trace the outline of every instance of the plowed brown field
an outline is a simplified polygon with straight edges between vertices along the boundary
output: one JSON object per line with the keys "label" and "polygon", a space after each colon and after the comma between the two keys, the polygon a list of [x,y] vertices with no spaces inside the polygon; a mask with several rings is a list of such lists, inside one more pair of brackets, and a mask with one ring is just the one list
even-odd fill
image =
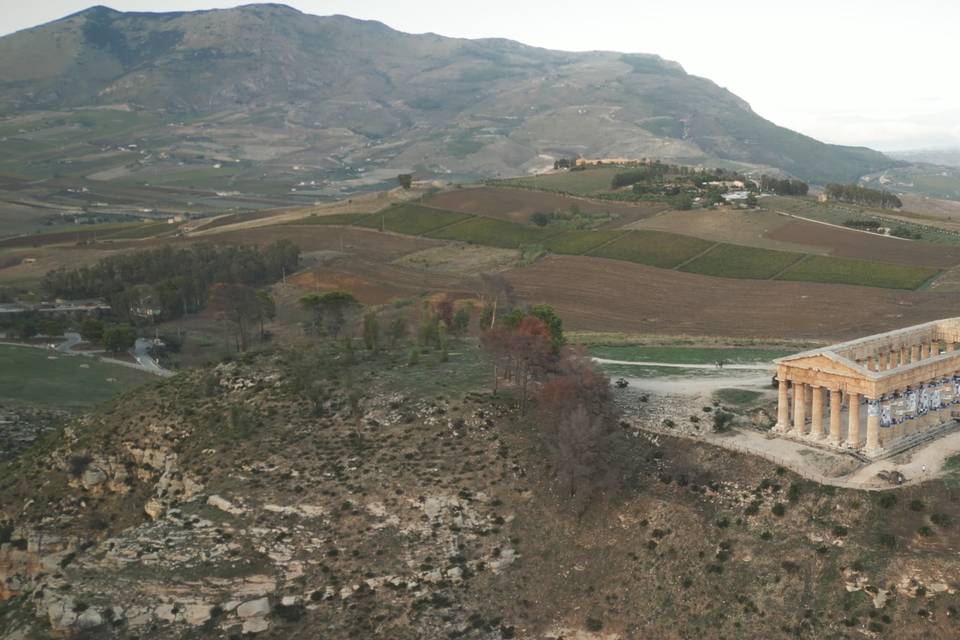
{"label": "plowed brown field", "polygon": [[530,215],[536,212],[568,211],[572,206],[578,207],[582,212],[595,214],[612,213],[620,217],[611,226],[619,226],[651,216],[668,208],[665,204],[652,202],[632,203],[586,199],[559,194],[515,188],[478,187],[453,190],[440,193],[425,200],[423,205],[453,211],[488,216],[521,223],[530,223]]}
{"label": "plowed brown field", "polygon": [[313,267],[290,278],[288,282],[304,290],[321,292],[337,290],[350,291],[361,303],[369,305],[382,305],[399,298],[415,298],[428,293],[444,292],[454,299],[473,297],[477,289],[468,277],[441,274],[423,271],[348,256],[329,265]]}
{"label": "plowed brown field", "polygon": [[960,246],[951,246],[903,240],[853,230],[827,226],[803,220],[791,220],[785,224],[770,231],[765,237],[778,241],[817,246],[829,250],[830,255],[884,262],[940,268],[947,268],[960,263]]}
{"label": "plowed brown field", "polygon": [[547,302],[555,307],[568,328],[658,334],[797,339],[847,339],[945,317],[960,315],[960,298],[954,295],[929,292],[909,292],[863,287],[775,281],[749,281],[715,278],[590,257],[551,256],[530,267],[505,272],[520,296],[530,303]]}

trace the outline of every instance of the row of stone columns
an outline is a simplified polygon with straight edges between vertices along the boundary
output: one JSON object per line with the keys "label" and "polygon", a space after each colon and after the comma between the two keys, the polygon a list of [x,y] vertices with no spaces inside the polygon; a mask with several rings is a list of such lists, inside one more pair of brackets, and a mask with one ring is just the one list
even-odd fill
{"label": "row of stone columns", "polygon": [[[788,432],[795,436],[818,440],[828,438],[831,445],[840,446],[844,441],[842,430],[842,408],[845,394],[848,408],[846,446],[873,452],[887,446],[889,442],[881,442],[881,398],[866,398],[867,411],[865,442],[861,443],[861,395],[854,392],[843,393],[839,390],[809,384],[779,380],[777,429],[783,432]],[[952,398],[946,407],[935,406],[926,414],[913,417],[919,427],[931,427],[951,421],[952,409]],[[912,435],[911,430],[895,425],[888,428],[886,440],[904,437]],[[824,406],[826,398],[825,390],[829,391],[829,421],[825,424]],[[792,416],[790,410],[790,395],[791,385],[793,393]],[[807,419],[807,409],[808,399],[810,404],[809,429]]]}
{"label": "row of stone columns", "polygon": [[[786,380],[779,380],[778,397],[778,428],[782,431],[791,431],[794,435],[820,440],[828,436],[832,444],[839,446],[842,442],[842,415],[843,395],[839,389],[829,389],[829,400],[830,414],[826,431],[824,427],[824,411],[825,387],[793,382],[793,413],[791,421],[789,399],[790,383]],[[860,394],[847,392],[848,414],[847,445],[854,448],[860,449]],[[868,415],[867,426],[867,449],[879,446],[879,416]],[[808,387],[811,395],[811,410],[810,431],[807,431],[806,411]]]}
{"label": "row of stone columns", "polygon": [[884,371],[939,355],[942,344],[946,352],[954,352],[956,348],[956,342],[948,341],[932,341],[880,352],[861,361],[868,369],[875,371]]}

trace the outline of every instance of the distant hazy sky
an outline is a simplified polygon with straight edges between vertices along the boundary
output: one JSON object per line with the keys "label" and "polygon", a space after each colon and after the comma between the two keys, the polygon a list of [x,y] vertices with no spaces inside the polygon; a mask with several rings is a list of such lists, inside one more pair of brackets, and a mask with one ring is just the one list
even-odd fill
{"label": "distant hazy sky", "polygon": [[[866,145],[886,150],[960,145],[960,87],[955,66],[960,58],[960,2],[949,0],[714,0],[508,0],[289,0],[285,3],[316,15],[340,14],[379,20],[398,30],[414,33],[430,32],[459,37],[503,37],[538,46],[575,51],[598,49],[652,53],[680,62],[688,72],[707,77],[749,101],[756,112],[780,124],[829,142]],[[0,33],[7,33],[55,19],[95,4],[95,0],[48,0],[16,3],[5,0]],[[105,3],[118,10],[173,11],[235,6],[243,0],[113,0]]]}

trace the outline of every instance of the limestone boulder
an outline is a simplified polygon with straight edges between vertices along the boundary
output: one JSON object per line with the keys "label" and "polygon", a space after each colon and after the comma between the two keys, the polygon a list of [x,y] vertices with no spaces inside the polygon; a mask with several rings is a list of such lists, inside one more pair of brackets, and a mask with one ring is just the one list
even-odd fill
{"label": "limestone boulder", "polygon": [[269,614],[271,610],[269,599],[266,596],[255,600],[251,600],[243,603],[238,606],[236,612],[238,616],[243,619],[259,617],[263,617]]}

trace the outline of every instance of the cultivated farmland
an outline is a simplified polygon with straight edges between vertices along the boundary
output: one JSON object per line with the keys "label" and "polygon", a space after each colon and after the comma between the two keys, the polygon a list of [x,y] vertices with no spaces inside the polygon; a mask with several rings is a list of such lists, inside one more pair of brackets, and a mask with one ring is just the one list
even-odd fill
{"label": "cultivated farmland", "polygon": [[540,243],[553,234],[540,228],[527,226],[491,218],[477,217],[472,217],[461,222],[443,228],[437,231],[424,234],[429,237],[440,239],[455,240],[504,248],[517,248],[521,246]]}
{"label": "cultivated farmland", "polygon": [[470,215],[411,204],[402,204],[387,209],[382,212],[369,216],[361,222],[362,226],[376,228],[408,235],[421,235],[470,218]]}
{"label": "cultivated farmland", "polygon": [[681,268],[681,270],[693,273],[731,278],[760,279],[770,279],[801,258],[802,254],[726,244],[720,244]]}
{"label": "cultivated farmland", "polygon": [[709,249],[715,243],[691,237],[655,231],[631,231],[590,253],[594,256],[634,262],[662,268],[671,269]]}
{"label": "cultivated farmland", "polygon": [[899,289],[916,289],[938,273],[936,269],[850,259],[819,256],[809,256],[780,275],[778,279],[799,281],[858,285]]}
{"label": "cultivated farmland", "polygon": [[831,256],[869,260],[877,260],[915,266],[946,268],[960,263],[960,247],[919,241],[910,241],[857,231],[852,229],[831,228],[812,222],[796,219],[792,219],[784,225],[772,231],[767,237],[774,240],[792,242],[800,244],[815,244],[829,251]]}
{"label": "cultivated farmland", "polygon": [[602,231],[567,231],[551,237],[543,243],[546,248],[555,253],[577,255],[585,254],[625,234],[627,232],[616,230],[604,230]]}
{"label": "cultivated farmland", "polygon": [[756,339],[760,338],[832,340],[848,339],[949,316],[960,315],[960,298],[954,294],[851,286],[777,280],[720,280],[695,274],[581,256],[549,256],[528,267],[514,269],[505,273],[520,297],[533,303],[545,302],[554,306],[564,319],[565,327],[575,330],[641,332],[645,334],[719,336]]}
{"label": "cultivated farmland", "polygon": [[487,216],[530,225],[530,216],[534,213],[568,212],[575,208],[585,214],[612,214],[616,218],[606,227],[619,226],[647,218],[667,209],[666,204],[655,202],[644,202],[632,203],[602,200],[595,200],[522,188],[501,188],[487,186],[475,188],[465,188],[442,192],[427,199],[426,205],[448,210]]}

